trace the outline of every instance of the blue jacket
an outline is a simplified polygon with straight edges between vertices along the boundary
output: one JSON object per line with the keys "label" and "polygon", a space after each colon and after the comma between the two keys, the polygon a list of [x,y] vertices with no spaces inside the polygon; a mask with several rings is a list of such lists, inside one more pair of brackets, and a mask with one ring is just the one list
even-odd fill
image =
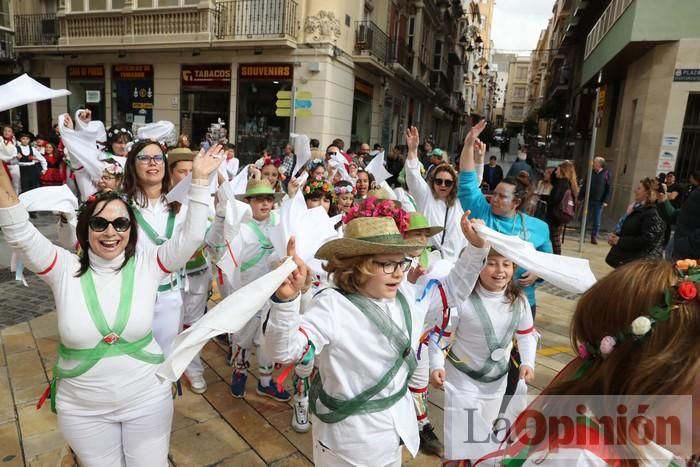
{"label": "blue jacket", "polygon": [[[494,215],[489,204],[479,188],[477,176],[475,171],[467,172],[461,171],[459,175],[459,184],[458,197],[463,209],[471,211],[471,217],[483,220],[487,226],[501,233],[509,235],[517,235],[529,242],[539,251],[551,253],[552,249],[548,225],[541,220],[523,213],[518,213],[513,217],[503,217]],[[536,283],[523,289],[531,306],[536,305],[535,294]],[[514,276],[514,280],[519,279],[525,271],[519,267]]]}

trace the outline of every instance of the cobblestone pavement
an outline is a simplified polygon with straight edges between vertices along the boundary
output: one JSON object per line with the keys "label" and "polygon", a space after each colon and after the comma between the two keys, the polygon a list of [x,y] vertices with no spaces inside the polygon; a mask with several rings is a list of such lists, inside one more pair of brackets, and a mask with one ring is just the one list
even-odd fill
{"label": "cobblestone pavement", "polygon": [[[184,394],[176,399],[169,459],[172,466],[312,466],[312,433],[298,434],[289,427],[293,408],[288,404],[275,402],[256,395],[257,373],[252,370],[245,399],[234,399],[229,392],[230,367],[226,364],[226,350],[213,340],[204,348],[202,356],[206,365],[205,376],[210,389],[203,395],[194,395],[184,383]],[[73,466],[77,463],[57,428],[56,418],[47,405],[37,411],[35,405],[49,381],[58,343],[55,312],[51,312],[27,321],[0,329],[0,466]],[[535,380],[528,390],[531,395],[537,395],[573,356],[568,335],[569,321],[575,305],[574,301],[545,287],[538,291],[537,326],[542,335],[543,348],[538,351]],[[430,418],[439,437],[443,438],[443,391],[430,389]],[[585,244],[584,256],[590,258],[593,271],[598,278],[610,270],[603,262],[608,246]],[[415,460],[404,450],[404,465],[409,467],[440,466],[440,459],[420,453]],[[23,288],[25,308],[33,308],[37,293]],[[564,246],[565,254],[577,256],[577,243],[567,241]],[[48,296],[40,305],[50,309],[52,300]],[[6,282],[0,283],[0,294],[10,289]],[[27,319],[33,316],[26,309]]]}

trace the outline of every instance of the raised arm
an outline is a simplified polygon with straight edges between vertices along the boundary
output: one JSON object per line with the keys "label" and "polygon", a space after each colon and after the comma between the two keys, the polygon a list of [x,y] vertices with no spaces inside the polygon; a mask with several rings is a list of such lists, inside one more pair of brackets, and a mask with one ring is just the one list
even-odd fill
{"label": "raised arm", "polygon": [[460,160],[460,170],[458,182],[458,198],[463,209],[471,211],[475,218],[484,219],[488,219],[491,215],[490,207],[486,199],[481,191],[475,170],[474,157],[474,149],[477,144],[478,137],[485,127],[485,120],[472,127],[466,137]]}
{"label": "raised arm", "polygon": [[418,128],[414,127],[406,128],[405,134],[405,138],[408,149],[407,158],[405,163],[406,183],[409,191],[416,201],[419,209],[424,210],[428,197],[433,196],[427,183],[420,174],[420,163],[418,159],[418,148],[420,140]]}
{"label": "raised arm", "polygon": [[459,168],[460,172],[469,172],[474,171],[475,167],[474,154],[474,146],[479,136],[486,126],[486,121],[482,120],[470,129],[465,138],[463,147],[460,158],[460,166]]}
{"label": "raised arm", "polygon": [[216,170],[223,159],[221,152],[221,145],[216,145],[208,149],[206,153],[202,150],[193,160],[192,183],[189,193],[189,202],[184,225],[177,232],[173,237],[158,247],[157,252],[159,264],[164,273],[170,273],[183,267],[204,241],[206,231],[210,197],[208,175]]}

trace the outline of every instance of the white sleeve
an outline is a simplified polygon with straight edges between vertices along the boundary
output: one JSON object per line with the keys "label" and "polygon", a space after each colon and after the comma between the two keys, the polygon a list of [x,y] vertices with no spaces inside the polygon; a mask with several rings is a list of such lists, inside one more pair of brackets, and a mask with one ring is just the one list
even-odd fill
{"label": "white sleeve", "polygon": [[409,192],[414,198],[419,210],[425,211],[425,206],[432,194],[427,182],[423,178],[420,173],[420,167],[418,159],[408,159],[405,163],[406,182]]}
{"label": "white sleeve", "polygon": [[17,153],[17,147],[13,144],[5,144],[3,140],[0,144],[0,161],[4,162],[9,163],[15,160]]}
{"label": "white sleeve", "polygon": [[41,165],[42,169],[42,173],[46,171],[48,167],[47,161],[40,151],[33,149],[33,153],[34,155],[39,161]]}
{"label": "white sleeve", "polygon": [[522,364],[529,366],[534,369],[536,356],[537,344],[536,332],[533,326],[533,321],[531,309],[526,299],[524,297],[519,299],[524,303],[524,310],[521,317],[519,325],[517,327],[515,336],[518,344]]}
{"label": "white sleeve", "polygon": [[77,243],[78,243],[77,238],[75,227],[69,222],[64,223],[59,219],[57,225],[58,243],[64,248],[69,251],[75,251]]}
{"label": "white sleeve", "polygon": [[209,211],[209,186],[192,184],[189,193],[189,202],[184,223],[171,238],[157,248],[157,260],[164,276],[183,267],[195,252],[203,244],[207,226],[207,219]]}
{"label": "white sleeve", "polygon": [[[473,290],[480,273],[485,264],[490,247],[480,248],[475,247],[467,242],[466,246],[450,272],[443,282],[449,306],[456,307],[460,305],[469,297]],[[430,305],[431,310],[436,305],[442,307],[442,303],[440,297],[433,294]],[[439,302],[435,302],[436,298]]]}
{"label": "white sleeve", "polygon": [[303,353],[307,345],[308,341],[305,335],[299,331],[300,319],[299,311],[301,300],[299,296],[290,302],[278,302],[270,300],[271,307],[263,328],[261,344],[267,354],[272,361],[283,364],[296,362],[303,358]]}

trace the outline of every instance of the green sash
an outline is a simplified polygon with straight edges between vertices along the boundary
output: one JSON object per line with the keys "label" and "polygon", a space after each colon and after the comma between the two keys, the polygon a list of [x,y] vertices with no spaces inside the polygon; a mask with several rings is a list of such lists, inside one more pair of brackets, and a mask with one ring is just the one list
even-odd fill
{"label": "green sash", "polygon": [[[258,264],[261,260],[273,253],[273,246],[265,233],[261,230],[259,225],[253,220],[251,220],[246,223],[254,233],[259,243],[260,249],[257,254],[248,260],[243,262],[240,267],[242,273]],[[274,223],[275,220],[274,213],[270,213],[270,222]]]}
{"label": "green sash", "polygon": [[53,369],[53,379],[51,385],[51,408],[55,413],[57,379],[64,378],[74,378],[80,376],[88,371],[102,359],[122,355],[127,355],[147,363],[158,364],[164,361],[163,355],[151,353],[143,350],[153,339],[151,331],[143,337],[133,342],[127,341],[120,336],[128,322],[131,309],[134,285],[135,259],[132,257],[121,271],[122,279],[120,299],[114,324],[110,327],[107,322],[98,299],[92,273],[90,268],[80,279],[84,300],[94,325],[103,337],[92,349],[71,349],[59,343],[58,356],[65,360],[75,360],[80,362],[76,367],[69,369],[60,368],[57,361]]}
{"label": "green sash", "polygon": [[154,244],[158,246],[162,244],[167,240],[171,238],[174,228],[176,214],[171,209],[168,215],[168,220],[167,220],[165,236],[160,236],[150,224],[146,221],[138,208],[134,208],[133,211],[138,224]]}
{"label": "green sash", "polygon": [[[317,372],[311,384],[309,395],[310,408],[313,414],[325,423],[335,423],[341,421],[350,416],[360,413],[372,413],[382,411],[392,406],[404,396],[408,388],[408,380],[416,368],[417,363],[411,344],[412,318],[410,308],[404,296],[399,291],[397,296],[403,313],[408,335],[375,303],[366,297],[358,294],[349,294],[339,289],[336,289],[368,318],[388,340],[391,346],[397,353],[397,357],[393,365],[383,377],[375,384],[349,400],[343,400],[332,397],[324,391],[319,371]],[[404,363],[408,366],[408,375],[401,389],[394,394],[384,398],[372,399],[390,383]],[[317,406],[318,399],[330,411],[325,413],[319,413]]]}
{"label": "green sash", "polygon": [[[500,341],[497,338],[491,321],[481,299],[475,291],[469,298],[481,323],[490,354],[480,370],[475,370],[471,368],[457,357],[450,347],[447,356],[451,364],[460,371],[475,380],[486,383],[497,381],[507,374],[508,370],[508,355],[503,355],[502,358],[494,359],[494,355],[498,355],[497,352],[503,353],[513,338],[513,334],[519,322],[523,310],[522,306],[511,305],[511,312],[512,316],[511,321],[506,331]],[[499,372],[494,376],[485,376],[495,367]]]}

